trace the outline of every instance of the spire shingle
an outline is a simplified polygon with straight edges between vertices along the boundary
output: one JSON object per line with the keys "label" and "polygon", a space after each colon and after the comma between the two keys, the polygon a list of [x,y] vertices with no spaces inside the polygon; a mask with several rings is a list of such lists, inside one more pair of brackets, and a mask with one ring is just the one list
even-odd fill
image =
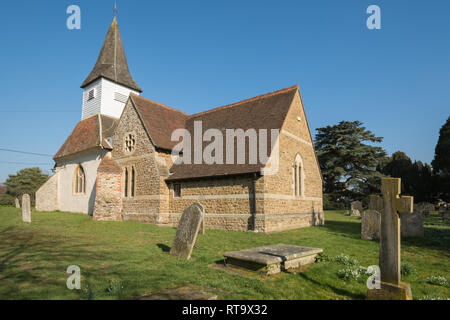
{"label": "spire shingle", "polygon": [[93,69],[81,86],[83,88],[102,77],[122,85],[139,92],[142,92],[142,90],[131,76],[128,66],[124,48],[120,34],[118,23],[115,16],[106,35],[103,45],[96,63]]}

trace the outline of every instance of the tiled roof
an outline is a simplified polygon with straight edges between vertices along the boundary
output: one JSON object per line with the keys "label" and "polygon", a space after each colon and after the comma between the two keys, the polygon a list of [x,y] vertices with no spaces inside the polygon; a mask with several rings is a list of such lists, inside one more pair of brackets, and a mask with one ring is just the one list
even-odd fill
{"label": "tiled roof", "polygon": [[71,155],[96,147],[102,147],[106,149],[113,149],[106,140],[106,139],[113,136],[118,120],[104,115],[97,114],[79,122],[54,157],[56,159]]}
{"label": "tiled roof", "polygon": [[93,82],[102,77],[110,80],[139,92],[143,92],[131,75],[129,69],[116,17],[114,17],[106,36],[101,50],[96,63],[93,69],[80,88],[84,88]]}
{"label": "tiled roof", "polygon": [[[267,129],[268,135],[268,150],[267,155],[270,155],[270,129],[281,129],[295,95],[298,90],[298,86],[294,86],[285,89],[259,96],[236,103],[189,116],[186,120],[185,128],[190,132],[193,140],[193,129],[195,121],[202,121],[203,132],[211,128],[219,129],[226,138],[226,129],[242,129],[245,131],[249,129],[254,129],[258,132],[259,129]],[[248,142],[245,149],[246,156],[246,164],[235,164],[231,165],[223,164],[216,164],[212,165],[204,164],[191,164],[173,165],[170,170],[172,174],[167,180],[175,180],[217,176],[237,175],[249,173],[259,173],[263,167],[261,164],[248,164]],[[225,150],[226,142],[224,138],[224,162],[226,153]],[[235,142],[235,160],[237,153],[237,145]],[[203,147],[207,146],[210,142],[204,142]]]}
{"label": "tiled roof", "polygon": [[134,94],[131,94],[130,97],[154,145],[159,148],[168,150],[172,150],[173,148],[178,142],[171,141],[172,132],[177,129],[185,127],[185,122],[188,117],[186,113],[179,111]]}

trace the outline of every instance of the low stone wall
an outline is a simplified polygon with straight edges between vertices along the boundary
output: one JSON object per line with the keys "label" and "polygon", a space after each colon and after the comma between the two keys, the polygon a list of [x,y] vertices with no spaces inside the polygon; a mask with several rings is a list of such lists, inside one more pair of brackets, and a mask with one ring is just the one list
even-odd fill
{"label": "low stone wall", "polygon": [[58,197],[58,191],[59,173],[57,172],[44,183],[41,187],[36,193],[36,211],[54,211],[59,210]]}

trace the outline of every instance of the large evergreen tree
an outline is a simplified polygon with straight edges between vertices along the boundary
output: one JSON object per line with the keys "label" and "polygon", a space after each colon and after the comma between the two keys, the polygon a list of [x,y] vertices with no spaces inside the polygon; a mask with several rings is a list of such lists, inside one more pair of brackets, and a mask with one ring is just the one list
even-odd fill
{"label": "large evergreen tree", "polygon": [[347,198],[352,199],[361,199],[371,193],[378,192],[382,175],[376,168],[385,157],[386,153],[382,148],[372,144],[382,142],[383,138],[375,136],[372,132],[366,129],[360,121],[348,122],[350,121],[341,121],[339,124],[316,129],[317,132],[315,141],[315,145],[324,181],[324,191],[333,201],[341,201]]}
{"label": "large evergreen tree", "polygon": [[433,192],[432,171],[430,165],[419,161],[412,162],[410,158],[403,152],[397,151],[382,164],[378,168],[379,171],[388,176],[399,178],[401,178],[402,184],[402,194],[413,195],[415,202],[429,201],[433,201]]}
{"label": "large evergreen tree", "polygon": [[29,168],[18,171],[16,175],[9,175],[9,178],[5,181],[6,190],[4,195],[0,198],[0,203],[5,204],[13,204],[15,198],[18,197],[20,198],[23,194],[29,194],[31,198],[32,203],[34,204],[35,192],[48,180],[48,175],[43,173],[40,168]]}
{"label": "large evergreen tree", "polygon": [[437,196],[448,202],[450,201],[450,116],[440,130],[439,138],[435,150],[435,154],[434,159],[432,162],[433,171],[435,175],[435,186],[437,190]]}

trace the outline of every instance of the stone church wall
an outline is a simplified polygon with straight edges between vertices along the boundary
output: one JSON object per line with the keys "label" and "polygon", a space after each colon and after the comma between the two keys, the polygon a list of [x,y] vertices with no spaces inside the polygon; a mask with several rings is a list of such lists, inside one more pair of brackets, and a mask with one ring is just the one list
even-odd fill
{"label": "stone church wall", "polygon": [[[133,221],[157,224],[159,216],[160,199],[163,197],[160,193],[160,175],[156,159],[157,153],[146,132],[136,111],[129,100],[125,108],[115,132],[114,141],[114,149],[112,153],[112,157],[122,169],[122,215],[124,221]],[[130,171],[133,167],[135,171],[135,195],[124,197],[124,172],[126,168]],[[124,146],[126,135],[132,134],[135,138],[135,147],[132,152],[128,152]]]}
{"label": "stone church wall", "polygon": [[[264,191],[264,232],[272,232],[323,224],[322,183],[321,177],[306,119],[306,115],[302,105],[298,91],[289,111],[279,137],[279,166],[277,174],[265,176]],[[295,195],[294,170],[293,166],[297,155],[300,156],[303,169],[304,182],[299,184],[302,191],[299,195]]]}
{"label": "stone church wall", "polygon": [[96,193],[95,206],[94,205],[93,219],[99,221],[122,221],[122,170],[114,160],[107,156],[102,161],[99,166],[97,173]]}

